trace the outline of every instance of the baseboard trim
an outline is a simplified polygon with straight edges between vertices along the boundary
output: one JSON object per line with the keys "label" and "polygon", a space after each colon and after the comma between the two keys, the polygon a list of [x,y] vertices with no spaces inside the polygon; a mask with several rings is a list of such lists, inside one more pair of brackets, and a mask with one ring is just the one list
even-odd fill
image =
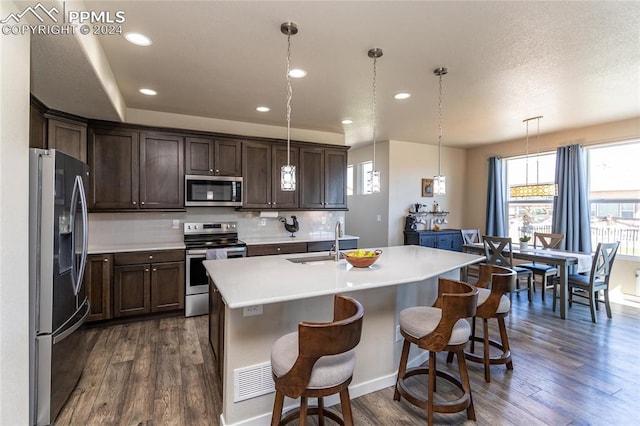
{"label": "baseboard trim", "polygon": [[[392,373],[372,380],[348,387],[351,399],[359,397],[366,394],[381,390],[395,385],[397,373],[397,370]],[[269,426],[271,422],[271,412],[235,423],[227,423],[223,414],[220,414],[220,426]],[[426,351],[420,351],[420,353],[408,362],[408,369],[422,364],[428,360],[429,353]],[[293,400],[286,398],[283,412],[296,408],[299,404],[299,400]],[[325,407],[330,407],[339,403],[339,395],[333,395],[325,399]]]}

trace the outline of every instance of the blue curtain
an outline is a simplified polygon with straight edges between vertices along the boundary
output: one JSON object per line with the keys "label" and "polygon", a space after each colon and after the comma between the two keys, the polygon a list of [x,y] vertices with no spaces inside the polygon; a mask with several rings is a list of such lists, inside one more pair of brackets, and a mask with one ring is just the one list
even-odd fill
{"label": "blue curtain", "polygon": [[577,145],[572,145],[557,148],[555,181],[558,186],[558,196],[554,198],[552,225],[552,232],[564,234],[563,248],[572,251],[592,253],[589,205],[586,166],[586,157],[583,146]]}
{"label": "blue curtain", "polygon": [[502,161],[500,157],[495,156],[489,158],[487,195],[486,230],[486,235],[502,237],[506,236],[505,221],[505,216],[504,197],[505,199]]}

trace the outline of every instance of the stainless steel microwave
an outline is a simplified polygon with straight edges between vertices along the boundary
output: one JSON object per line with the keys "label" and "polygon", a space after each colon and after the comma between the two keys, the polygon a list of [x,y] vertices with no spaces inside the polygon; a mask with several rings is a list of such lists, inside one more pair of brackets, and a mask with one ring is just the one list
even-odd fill
{"label": "stainless steel microwave", "polygon": [[228,206],[237,207],[242,206],[242,191],[243,177],[185,175],[185,207],[196,206]]}

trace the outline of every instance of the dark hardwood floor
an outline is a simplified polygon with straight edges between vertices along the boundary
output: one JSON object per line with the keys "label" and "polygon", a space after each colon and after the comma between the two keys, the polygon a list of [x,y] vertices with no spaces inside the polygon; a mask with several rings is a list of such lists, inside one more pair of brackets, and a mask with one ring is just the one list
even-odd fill
{"label": "dark hardwood floor", "polygon": [[[526,296],[515,297],[507,325],[513,354],[514,370],[509,372],[502,366],[492,366],[491,384],[484,383],[482,365],[468,363],[478,425],[638,425],[637,409],[640,402],[640,370],[638,366],[640,344],[640,309],[613,304],[613,320],[607,320],[604,309],[598,312],[598,324],[591,323],[588,307],[573,305],[565,322],[552,313],[550,300],[543,304],[537,291],[533,304],[528,304]],[[63,425],[218,425],[221,401],[215,385],[217,380],[207,339],[207,317],[177,317],[92,328],[87,331],[92,349],[86,369],[77,387],[55,423]],[[426,414],[406,403],[393,401],[393,387],[352,400],[352,406],[356,425],[401,425],[426,424]],[[434,414],[434,421],[439,424],[471,424],[464,413]],[[455,370],[456,362],[448,366],[442,353],[438,359],[439,367]],[[438,391],[445,394],[449,391],[445,382],[438,381]],[[416,381],[412,386],[425,390],[425,385]],[[497,328],[491,328],[492,335],[497,336]]]}

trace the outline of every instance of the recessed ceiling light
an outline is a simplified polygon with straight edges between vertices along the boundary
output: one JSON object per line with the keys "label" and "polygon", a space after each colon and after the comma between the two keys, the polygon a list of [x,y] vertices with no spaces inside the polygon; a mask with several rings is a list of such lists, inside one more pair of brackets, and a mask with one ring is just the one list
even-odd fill
{"label": "recessed ceiling light", "polygon": [[306,76],[307,74],[308,73],[304,70],[300,69],[291,69],[289,72],[289,76],[293,78],[302,78]]}
{"label": "recessed ceiling light", "polygon": [[341,124],[346,124],[344,125],[351,124],[353,123],[353,120],[349,119],[345,119],[341,121]]}
{"label": "recessed ceiling light", "polygon": [[270,111],[270,108],[265,106],[259,106],[255,109],[260,112],[266,112]]}
{"label": "recessed ceiling light", "polygon": [[396,93],[398,94],[394,95],[394,98],[398,100],[402,100],[407,99],[411,97],[411,95],[410,93],[402,92],[400,93]]}
{"label": "recessed ceiling light", "polygon": [[130,43],[140,46],[148,46],[152,44],[152,40],[148,37],[142,34],[138,33],[127,33],[126,32],[125,37]]}
{"label": "recessed ceiling light", "polygon": [[139,92],[145,95],[153,96],[157,95],[157,92],[155,90],[144,88],[140,89],[139,88]]}

